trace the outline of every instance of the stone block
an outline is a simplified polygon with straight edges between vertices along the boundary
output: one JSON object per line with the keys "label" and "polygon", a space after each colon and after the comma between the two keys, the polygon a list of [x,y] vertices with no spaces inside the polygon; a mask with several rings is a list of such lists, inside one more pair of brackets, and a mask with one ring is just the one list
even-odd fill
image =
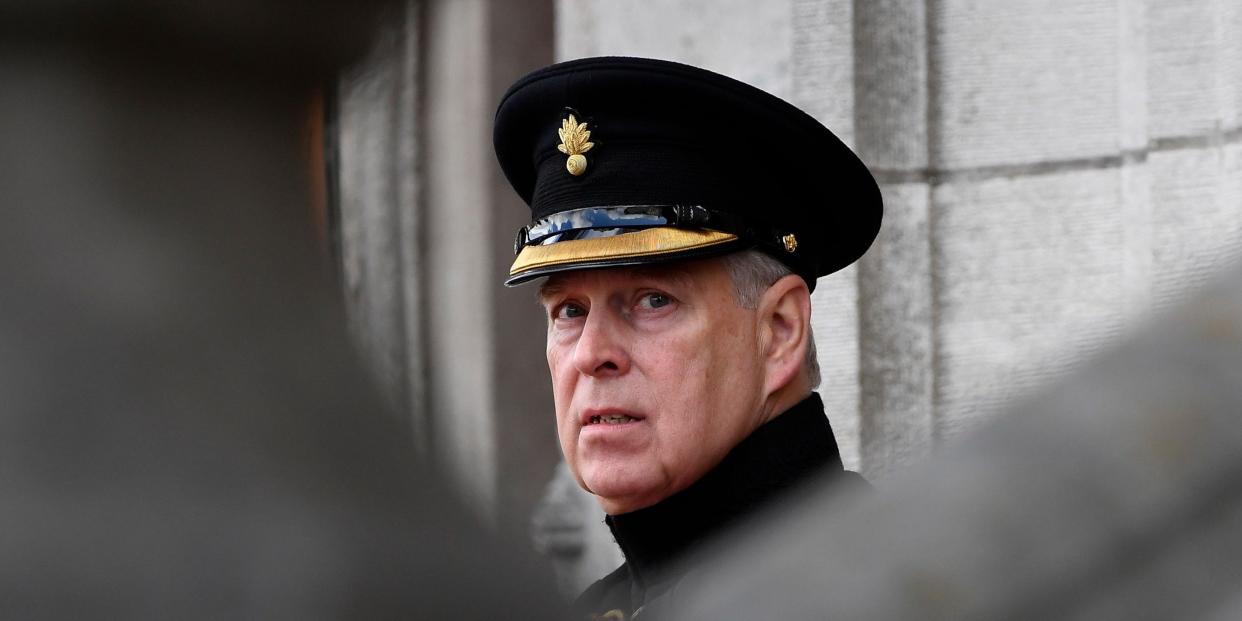
{"label": "stone block", "polygon": [[1157,304],[1163,306],[1171,304],[1203,284],[1210,276],[1242,258],[1242,197],[1238,179],[1242,172],[1239,162],[1240,145],[1231,145],[1227,148],[1212,147],[1159,151],[1151,154],[1148,162],[1152,172],[1154,296]]}
{"label": "stone block", "polygon": [[928,47],[925,3],[896,0],[876,0],[859,4],[856,17],[857,27],[856,85],[858,148],[859,155],[868,165],[881,171],[920,171],[928,168]]}
{"label": "stone block", "polygon": [[1153,232],[1153,217],[1151,168],[1146,159],[1137,159],[1126,164],[1119,169],[1119,216],[1123,224],[1122,234],[1124,239],[1121,260],[1123,298],[1119,300],[1125,325],[1132,328],[1150,315],[1153,308],[1153,295],[1154,267],[1152,246]]}
{"label": "stone block", "polygon": [[1126,291],[1123,264],[1127,251],[1126,222],[1118,201],[1122,187],[1117,168],[1104,168],[1049,174],[944,183],[933,191],[932,222],[933,284],[935,292],[936,410],[942,433],[951,434],[993,414],[1003,405],[1065,372],[1086,354],[1114,337],[1123,322],[1123,302]]}
{"label": "stone block", "polygon": [[924,183],[884,185],[885,221],[877,241],[859,263],[859,316],[861,442],[863,473],[875,480],[917,460],[929,451],[934,441],[933,367],[933,309],[929,238],[929,187]]}
{"label": "stone block", "polygon": [[1094,157],[1115,154],[1119,134],[1117,66],[1117,15],[1113,0],[1098,0],[1059,3],[1053,8],[1045,0],[1020,0],[1002,3],[979,0],[947,0],[933,4],[929,13],[932,157],[938,167],[958,168]]}
{"label": "stone block", "polygon": [[1119,145],[1120,150],[1127,152],[1138,152],[1147,148],[1149,141],[1148,33],[1147,4],[1144,0],[1120,0],[1117,4],[1117,62]]}
{"label": "stone block", "polygon": [[[1201,135],[1217,130],[1222,114],[1223,93],[1219,80],[1218,68],[1220,49],[1218,42],[1218,23],[1221,17],[1218,7],[1223,4],[1214,0],[1189,0],[1181,2],[1148,2],[1149,38],[1149,101],[1151,133],[1154,138],[1165,138]],[[1231,35],[1236,38],[1242,35],[1236,31]]]}
{"label": "stone block", "polygon": [[559,0],[556,6],[558,19],[556,57],[563,60],[587,56],[612,55],[645,56],[687,63],[729,75],[785,98],[790,96],[792,89],[790,54],[794,29],[790,0],[755,2],[751,0],[638,0],[623,2],[604,0]]}
{"label": "stone block", "polygon": [[1221,65],[1218,74],[1223,84],[1225,130],[1236,130],[1242,126],[1242,2],[1221,2],[1220,7],[1222,15],[1218,23],[1220,30],[1219,40],[1222,46]]}
{"label": "stone block", "polygon": [[858,280],[857,268],[852,266],[819,280],[816,290],[812,295],[812,325],[815,337],[822,379],[819,390],[846,468],[857,470],[861,467],[861,458],[859,434],[859,354]]}
{"label": "stone block", "polygon": [[789,100],[830,128],[841,140],[851,147],[855,146],[854,43],[853,5],[849,0],[792,0],[793,28],[790,55],[792,85]]}

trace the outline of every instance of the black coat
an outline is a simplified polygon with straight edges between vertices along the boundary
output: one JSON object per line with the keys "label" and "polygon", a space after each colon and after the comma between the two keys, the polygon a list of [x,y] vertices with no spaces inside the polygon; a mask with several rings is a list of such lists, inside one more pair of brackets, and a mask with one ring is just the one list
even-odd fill
{"label": "black coat", "polygon": [[624,555],[626,563],[588,588],[574,604],[580,618],[614,621],[659,617],[676,603],[675,592],[680,581],[695,568],[684,563],[685,557],[727,529],[761,510],[793,488],[818,474],[854,484],[866,485],[858,475],[845,471],[819,395],[814,394],[767,423],[738,445],[714,469],[686,489],[650,507],[621,515],[609,516],[605,519]]}

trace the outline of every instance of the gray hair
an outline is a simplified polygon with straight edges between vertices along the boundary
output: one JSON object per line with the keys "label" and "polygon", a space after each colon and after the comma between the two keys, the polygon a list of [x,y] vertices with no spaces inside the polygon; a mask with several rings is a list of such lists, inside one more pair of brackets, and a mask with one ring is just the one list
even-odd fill
{"label": "gray hair", "polygon": [[[787,266],[768,255],[752,249],[730,254],[724,257],[726,268],[730,275],[738,304],[744,308],[753,309],[757,307],[759,299],[765,291],[779,279],[792,273]],[[811,325],[807,322],[808,344],[804,366],[808,373],[811,388],[817,388],[821,382],[821,375],[817,357],[816,345]]]}

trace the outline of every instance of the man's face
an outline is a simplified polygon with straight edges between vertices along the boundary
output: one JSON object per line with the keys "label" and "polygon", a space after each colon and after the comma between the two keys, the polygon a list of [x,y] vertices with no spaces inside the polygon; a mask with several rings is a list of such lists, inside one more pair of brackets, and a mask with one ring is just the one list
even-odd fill
{"label": "man's face", "polygon": [[765,371],[757,335],[756,312],[738,306],[724,261],[715,259],[658,267],[587,270],[551,276],[541,291],[541,299],[548,313],[547,358],[552,377],[559,438],[566,461],[582,486],[597,495],[607,513],[620,514],[648,506],[688,486],[717,464],[728,451],[760,425]]}

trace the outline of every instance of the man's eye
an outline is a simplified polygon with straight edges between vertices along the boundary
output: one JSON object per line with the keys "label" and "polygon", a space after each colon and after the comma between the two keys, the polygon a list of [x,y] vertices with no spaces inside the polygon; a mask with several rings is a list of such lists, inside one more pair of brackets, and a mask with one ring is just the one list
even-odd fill
{"label": "man's eye", "polygon": [[669,296],[659,293],[648,293],[641,298],[640,305],[645,308],[656,309],[669,305],[672,301]]}
{"label": "man's eye", "polygon": [[571,303],[566,303],[557,308],[554,317],[560,319],[565,319],[581,317],[586,315],[586,309],[577,304]]}

